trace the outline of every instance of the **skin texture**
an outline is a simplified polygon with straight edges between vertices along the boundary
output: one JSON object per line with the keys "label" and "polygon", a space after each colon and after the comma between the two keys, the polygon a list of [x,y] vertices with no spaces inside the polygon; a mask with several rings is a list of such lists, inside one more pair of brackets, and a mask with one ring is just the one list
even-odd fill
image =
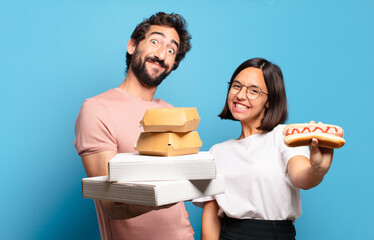
{"label": "skin texture", "polygon": [[[178,50],[179,40],[179,36],[174,28],[152,25],[146,34],[144,39],[136,45],[134,39],[130,39],[127,44],[127,52],[134,57],[135,61],[131,61],[129,70],[125,79],[118,88],[134,96],[145,101],[152,101],[158,86],[150,86],[144,83],[144,79],[140,79],[138,75],[134,73],[133,68],[134,64],[144,65],[143,74],[148,75],[149,81],[156,81],[159,76],[163,74],[166,76],[170,73],[175,61],[175,57]],[[167,208],[173,205],[169,205],[158,207],[150,207],[131,204],[119,203],[107,201],[100,201],[101,206],[106,213],[113,218],[122,219],[132,218],[153,210],[163,208]],[[109,160],[118,153],[114,151],[105,151],[81,157],[84,168],[88,177],[108,175],[108,171],[107,167]],[[151,61],[156,58],[158,61]],[[163,62],[161,65],[159,61]]]}
{"label": "skin texture", "polygon": [[[230,111],[235,119],[239,120],[242,126],[242,131],[241,135],[238,139],[242,139],[253,134],[259,133],[259,130],[257,128],[260,124],[263,117],[265,113],[265,109],[267,106],[267,95],[261,94],[257,99],[253,100],[247,98],[247,87],[243,87],[236,95],[228,94],[228,106]],[[261,70],[256,68],[251,67],[243,70],[235,77],[235,80],[239,82],[243,85],[250,86],[256,86],[264,92],[267,92],[268,90],[266,86],[264,78]]]}
{"label": "skin texture", "polygon": [[[309,189],[315,187],[321,182],[331,166],[333,155],[333,150],[331,149],[318,147],[318,140],[314,138],[310,145],[310,160],[304,156],[295,156],[289,160],[287,167],[287,171],[290,176],[292,183],[297,187],[304,189]],[[265,113],[265,109],[268,108],[267,95],[262,94],[256,99],[252,100],[247,98],[246,93],[246,89],[244,86],[236,95],[228,94],[228,106],[234,118],[240,121],[242,127],[241,136],[237,139],[242,139],[254,134],[262,133],[257,129],[260,125]],[[205,203],[202,218],[202,240],[219,240],[220,220],[217,213],[219,208],[215,200]],[[268,93],[268,92],[262,72],[260,69],[250,67],[243,70],[237,75],[235,79],[244,85],[249,86],[254,85],[260,88],[263,92]],[[313,120],[309,123],[315,123]]]}
{"label": "skin texture", "polygon": [[[175,58],[176,54],[172,54],[168,53],[169,48],[175,42],[179,43],[179,37],[176,31],[172,28],[152,25],[146,34],[146,38],[139,42],[138,47],[133,39],[130,39],[127,44],[127,50],[130,55],[134,55],[135,51],[141,56],[134,56],[135,58],[139,58],[144,62],[146,57],[156,57],[160,60],[164,61],[168,68],[161,67],[159,64],[149,61],[145,63],[146,70],[149,75],[154,78],[165,72],[170,73],[171,69],[175,62]],[[131,61],[129,71],[125,79],[119,87],[121,89],[140,99],[147,101],[151,101],[157,89],[156,85],[152,87],[143,84],[142,82],[132,69],[132,63]],[[156,47],[153,42],[154,39],[159,40],[160,36],[152,34],[154,32],[162,32],[166,37],[161,37],[161,42]]]}
{"label": "skin texture", "polygon": [[204,203],[204,208],[202,218],[202,226],[201,239],[204,240],[215,240],[219,239],[219,237],[221,221],[217,214],[218,214],[219,207],[216,201],[212,200],[214,201],[209,201]]}
{"label": "skin texture", "polygon": [[175,35],[172,28],[168,28],[159,26],[151,26],[148,32],[145,36],[145,40],[141,41],[137,48],[133,49],[135,42],[130,39],[130,47],[129,51],[134,51],[132,54],[131,67],[132,71],[137,75],[140,83],[147,87],[157,87],[170,72],[175,62],[175,58],[177,53],[179,43],[179,38],[178,34]]}

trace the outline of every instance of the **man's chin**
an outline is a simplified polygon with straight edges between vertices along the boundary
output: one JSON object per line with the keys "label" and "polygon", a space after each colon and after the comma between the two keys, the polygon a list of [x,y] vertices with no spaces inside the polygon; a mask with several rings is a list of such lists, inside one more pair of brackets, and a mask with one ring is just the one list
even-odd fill
{"label": "man's chin", "polygon": [[146,81],[140,81],[143,86],[147,88],[152,88],[157,87],[161,84],[163,80],[159,80],[157,79],[153,80],[149,79]]}
{"label": "man's chin", "polygon": [[147,75],[140,76],[140,82],[141,82],[143,86],[150,88],[157,87],[163,80],[166,76],[162,77],[163,73],[158,73],[160,74],[155,74],[151,75],[147,74]]}
{"label": "man's chin", "polygon": [[157,87],[169,74],[171,72],[166,72],[166,70],[162,71],[160,69],[154,68],[150,68],[147,64],[141,69],[134,69],[134,72],[137,76],[142,85],[149,88]]}
{"label": "man's chin", "polygon": [[157,80],[160,76],[161,75],[164,73],[157,73],[159,74],[155,74],[151,75],[153,74],[148,74],[150,80],[153,81]]}
{"label": "man's chin", "polygon": [[166,69],[163,70],[159,69],[154,69],[148,70],[147,68],[147,73],[150,78],[152,79],[156,79],[161,75],[166,73]]}

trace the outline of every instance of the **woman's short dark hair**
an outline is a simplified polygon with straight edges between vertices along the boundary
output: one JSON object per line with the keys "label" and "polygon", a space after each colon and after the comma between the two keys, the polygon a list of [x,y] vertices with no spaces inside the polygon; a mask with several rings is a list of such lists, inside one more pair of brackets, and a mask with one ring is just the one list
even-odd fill
{"label": "woman's short dark hair", "polygon": [[[269,105],[265,112],[265,115],[261,122],[261,125],[257,128],[265,132],[273,131],[273,128],[279,124],[284,123],[287,118],[287,101],[284,82],[282,73],[280,68],[276,65],[262,58],[254,58],[248,60],[244,62],[236,69],[231,78],[227,94],[229,94],[229,90],[233,81],[240,72],[245,69],[251,67],[257,68],[262,70],[265,81],[268,91],[268,103]],[[222,119],[228,119],[237,121],[233,116],[228,107],[227,96],[226,98],[226,102],[224,107],[222,111],[218,116]]]}
{"label": "woman's short dark hair", "polygon": [[[132,39],[134,39],[136,44],[145,39],[145,35],[149,29],[153,25],[157,25],[162,26],[171,27],[175,29],[179,36],[180,40],[179,48],[175,59],[175,63],[172,69],[173,70],[177,69],[181,60],[185,57],[186,53],[191,49],[191,43],[190,45],[191,36],[187,30],[187,24],[185,20],[181,15],[173,13],[169,14],[162,12],[158,12],[137,25],[131,36]],[[128,52],[126,55],[126,63],[127,67],[126,72],[128,71],[130,64],[131,60],[131,56]]]}

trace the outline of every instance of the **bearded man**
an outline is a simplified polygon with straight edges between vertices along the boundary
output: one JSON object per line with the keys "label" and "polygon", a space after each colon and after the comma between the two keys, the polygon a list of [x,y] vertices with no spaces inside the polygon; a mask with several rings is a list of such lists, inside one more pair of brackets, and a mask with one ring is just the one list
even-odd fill
{"label": "bearded man", "polygon": [[[76,137],[74,143],[78,153],[81,157],[84,168],[88,177],[108,175],[107,167],[108,161],[118,153],[134,152],[134,146],[143,129],[138,125],[147,108],[172,107],[170,104],[160,99],[153,99],[158,86],[179,64],[191,47],[190,42],[191,37],[187,30],[186,22],[181,15],[172,13],[168,14],[160,12],[141,22],[136,28],[127,44],[127,75],[118,88],[111,89],[99,95],[85,100],[78,115],[75,128]],[[183,202],[161,207],[147,207],[138,205],[95,200],[95,205],[100,229],[101,239],[106,240],[118,239],[129,240],[138,240],[143,239],[162,240],[171,239],[192,240],[194,234],[188,218]]]}

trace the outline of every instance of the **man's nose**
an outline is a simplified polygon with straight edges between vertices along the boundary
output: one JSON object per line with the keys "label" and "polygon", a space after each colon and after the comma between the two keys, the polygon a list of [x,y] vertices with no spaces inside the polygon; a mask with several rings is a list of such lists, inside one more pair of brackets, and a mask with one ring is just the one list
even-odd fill
{"label": "man's nose", "polygon": [[166,55],[166,51],[167,51],[166,47],[162,46],[160,47],[156,50],[155,55],[159,60],[165,60]]}

